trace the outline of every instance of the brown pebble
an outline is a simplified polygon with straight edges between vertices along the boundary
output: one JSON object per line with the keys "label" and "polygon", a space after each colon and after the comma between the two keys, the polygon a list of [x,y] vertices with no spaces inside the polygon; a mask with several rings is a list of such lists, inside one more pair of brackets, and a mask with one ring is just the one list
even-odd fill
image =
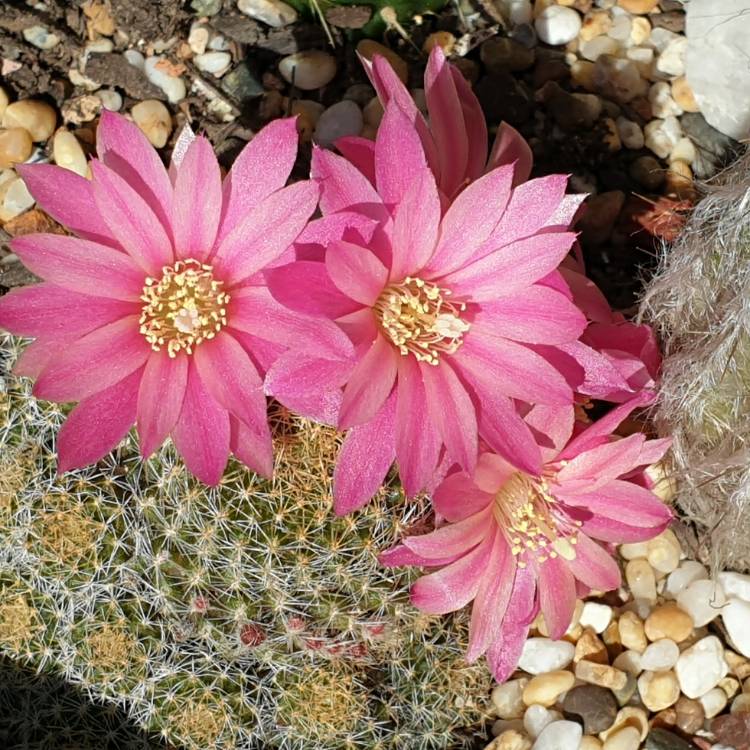
{"label": "brown pebble", "polygon": [[26,99],[9,104],[5,110],[3,117],[3,128],[25,128],[34,142],[42,142],[51,136],[55,130],[57,119],[57,114],[52,106],[41,100]]}
{"label": "brown pebble", "polygon": [[646,635],[651,642],[664,638],[670,639],[679,644],[687,640],[693,632],[693,623],[692,618],[675,604],[670,602],[655,608],[645,621],[644,627]]}
{"label": "brown pebble", "polygon": [[750,713],[735,713],[719,716],[712,720],[710,729],[716,736],[719,743],[740,750],[748,750],[750,747]]}
{"label": "brown pebble", "polygon": [[605,645],[599,638],[595,632],[590,628],[586,628],[577,642],[575,648],[574,662],[577,663],[582,660],[587,660],[599,664],[609,664],[608,653]]}
{"label": "brown pebble", "polygon": [[698,730],[703,728],[705,717],[705,712],[700,702],[696,700],[690,699],[685,696],[681,696],[673,708],[676,714],[676,719],[674,723],[684,732],[688,734],[695,734]]}
{"label": "brown pebble", "polygon": [[618,622],[618,626],[622,645],[629,649],[641,652],[647,647],[648,641],[646,637],[642,620],[635,612],[629,611],[623,612]]}
{"label": "brown pebble", "polygon": [[437,31],[428,36],[423,45],[423,53],[428,54],[437,46],[441,47],[446,56],[450,56],[455,46],[456,38],[450,31]]}
{"label": "brown pebble", "polygon": [[677,721],[677,713],[674,707],[670,707],[660,711],[651,718],[650,722],[653,727],[671,728],[675,726]]}
{"label": "brown pebble", "polygon": [[375,41],[366,38],[358,43],[356,49],[359,55],[370,62],[375,54],[380,55],[386,58],[393,68],[396,73],[403,83],[408,83],[408,64],[396,52]]}
{"label": "brown pebble", "polygon": [[0,169],[4,169],[12,166],[17,163],[24,163],[30,156],[33,149],[33,144],[30,134],[23,128],[15,127],[0,131]]}
{"label": "brown pebble", "polygon": [[608,729],[613,725],[618,709],[617,703],[611,691],[595,685],[581,685],[568,690],[563,703],[563,712],[567,719],[583,722],[585,734],[597,734]]}

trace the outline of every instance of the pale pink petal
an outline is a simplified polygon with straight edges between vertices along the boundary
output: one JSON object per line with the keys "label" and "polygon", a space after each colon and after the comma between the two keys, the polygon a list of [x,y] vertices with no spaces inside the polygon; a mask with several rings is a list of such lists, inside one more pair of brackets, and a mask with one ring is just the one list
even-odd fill
{"label": "pale pink petal", "polygon": [[374,185],[376,181],[375,164],[375,145],[373,141],[367,138],[356,136],[347,136],[336,140],[335,145],[341,154],[351,163],[355,165],[360,172]]}
{"label": "pale pink petal", "polygon": [[649,466],[657,462],[662,459],[672,445],[672,438],[659,439],[647,440],[643,445],[637,462],[639,466]]}
{"label": "pale pink petal", "polygon": [[256,273],[278,258],[297,238],[316,206],[318,198],[318,186],[311,181],[303,181],[278,190],[253,207],[217,247],[214,265],[228,284],[236,284]]}
{"label": "pale pink petal", "polygon": [[631,471],[638,466],[641,451],[646,438],[642,433],[636,433],[621,439],[616,439],[582,452],[567,461],[563,467],[556,473],[556,482],[568,486],[568,491],[571,492],[569,484],[578,482],[582,488],[587,486],[592,490],[604,483],[616,478]]}
{"label": "pale pink petal", "polygon": [[328,214],[319,218],[309,221],[294,243],[298,249],[301,245],[320,245],[323,251],[333,240],[343,240],[366,246],[370,242],[377,223],[375,219],[356,211],[340,211],[342,212]]}
{"label": "pale pink petal", "polygon": [[0,327],[22,336],[46,336],[56,338],[76,338],[120,318],[139,313],[140,304],[107,298],[85,296],[49,283],[42,283],[12,290],[0,298]]}
{"label": "pale pink petal", "polygon": [[142,371],[139,370],[83,400],[72,410],[57,437],[58,472],[62,473],[94,463],[115,448],[126,435],[135,421],[138,388]]}
{"label": "pale pink petal", "polygon": [[205,484],[212,486],[219,483],[229,457],[230,443],[229,415],[212,396],[202,382],[194,362],[190,362],[188,374],[187,386],[180,416],[172,434],[173,441],[178,452],[182,456],[189,471]]}
{"label": "pale pink petal", "polygon": [[413,357],[400,357],[398,364],[397,407],[396,418],[396,453],[401,481],[407,496],[411,497],[424,489],[435,472],[442,444],[442,440],[430,417],[426,394],[419,367]]}
{"label": "pale pink petal", "polygon": [[243,347],[250,357],[261,375],[265,374],[268,370],[276,361],[281,356],[285,353],[286,347],[276,343],[239,330],[236,328],[228,328],[232,335]]}
{"label": "pale pink petal", "polygon": [[354,312],[338,318],[336,322],[351,340],[355,347],[355,351],[361,352],[370,346],[377,335],[380,335],[380,329],[373,314],[372,308],[367,307],[361,307]]}
{"label": "pale pink petal", "polygon": [[78,238],[53,234],[30,234],[18,237],[11,241],[11,247],[27,268],[40,277],[68,290],[88,295],[132,302],[137,302],[144,290],[145,274],[127,255],[110,247]]}
{"label": "pale pink petal", "polygon": [[437,487],[433,493],[432,500],[436,512],[451,522],[461,521],[491,506],[494,496],[480,489],[466,472],[459,471],[448,475]]}
{"label": "pale pink petal", "polygon": [[579,533],[576,537],[575,552],[575,558],[567,563],[570,570],[577,579],[593,590],[608,591],[618,588],[621,582],[620,568],[612,556],[583,533]]}
{"label": "pale pink petal", "polygon": [[552,406],[541,404],[537,404],[524,416],[524,420],[533,431],[542,452],[543,459],[545,463],[552,461],[558,454],[571,437],[575,421],[574,404]]}
{"label": "pale pink petal", "polygon": [[[461,72],[455,66],[451,65],[449,67],[461,106],[468,144],[467,167],[465,177],[467,182],[476,179],[483,173],[487,159],[487,145],[488,135],[484,112],[470,85]],[[433,51],[433,54],[442,54],[442,49],[438,52]],[[438,44],[432,50],[440,49]]]}
{"label": "pale pink petal", "polygon": [[223,184],[223,208],[218,236],[219,242],[228,235],[256,205],[286,184],[297,156],[298,136],[295,118],[285,118],[272,121],[260,130],[244,148],[234,162]]}
{"label": "pale pink petal", "polygon": [[91,164],[93,175],[93,189],[95,202],[111,231],[119,243],[134,260],[152,276],[159,277],[163,266],[172,264],[174,258],[171,242],[164,228],[150,207],[136,190],[118,174],[100,162],[93,160]]}
{"label": "pale pink petal", "polygon": [[129,316],[99,328],[68,346],[60,358],[50,363],[34,385],[34,395],[47,400],[61,402],[82,400],[115,384],[142,366],[152,351],[139,331],[138,316]]}
{"label": "pale pink petal", "polygon": [[243,422],[230,415],[230,448],[233,455],[254,472],[265,478],[270,479],[273,473],[273,446],[271,432],[267,423],[260,433],[250,429]]}
{"label": "pale pink petal", "polygon": [[27,377],[36,379],[52,360],[60,355],[66,345],[66,341],[59,337],[53,339],[39,338],[27,345],[13,366],[12,371],[14,375],[21,377]]}
{"label": "pale pink petal", "polygon": [[568,194],[564,195],[560,203],[553,213],[546,219],[544,227],[541,231],[563,231],[575,225],[583,211],[583,207],[588,196],[586,193],[579,194]]}
{"label": "pale pink petal", "polygon": [[28,190],[37,202],[51,217],[82,238],[105,243],[110,245],[117,244],[111,231],[101,216],[94,199],[92,184],[89,180],[67,169],[50,164],[36,164],[32,165],[17,165],[16,169],[21,176]]}
{"label": "pale pink petal", "polygon": [[512,127],[503,121],[498,128],[488,161],[487,168],[489,170],[505,164],[514,164],[514,187],[526,182],[530,176],[533,163],[533,155],[531,149],[525,139]]}
{"label": "pale pink petal", "polygon": [[541,608],[549,634],[550,639],[557,640],[561,638],[570,625],[576,605],[576,591],[574,578],[568,567],[567,562],[560,557],[549,557],[543,562],[535,563],[538,570],[538,589]]}
{"label": "pale pink petal", "polygon": [[463,469],[472,472],[476,464],[478,440],[477,435],[477,420],[475,408],[469,395],[450,364],[443,358],[437,366],[419,363],[426,392],[428,405],[432,419],[442,437],[448,453]]}
{"label": "pale pink petal", "polygon": [[349,430],[339,453],[333,477],[334,491],[334,509],[337,515],[345,515],[362,507],[369,502],[382,483],[395,457],[395,394],[391,394],[372,421]]}
{"label": "pale pink petal", "polygon": [[398,545],[383,552],[378,555],[378,562],[385,567],[397,567],[410,565],[424,567],[424,566],[435,567],[452,564],[460,555],[448,556],[438,559],[428,559],[416,554],[404,545]]}
{"label": "pale pink petal", "polygon": [[151,352],[144,369],[138,394],[137,425],[140,441],[141,454],[145,458],[149,457],[163,442],[177,422],[182,406],[187,382],[188,356],[180,353],[177,357],[170,357],[165,351]]}
{"label": "pale pink petal", "polygon": [[175,253],[178,258],[191,258],[204,262],[209,256],[215,241],[222,205],[222,189],[220,169],[210,142],[205,137],[199,136],[191,143],[178,169],[174,187],[174,199],[172,221]]}
{"label": "pale pink petal", "polygon": [[[432,560],[464,554],[469,552],[486,537],[494,532],[494,524],[491,517],[491,508],[488,508],[459,522],[446,524],[428,534],[417,536],[410,536],[403,540],[403,544],[414,553],[427,560]],[[427,563],[433,565],[436,563]]]}
{"label": "pale pink petal", "polygon": [[374,304],[385,287],[388,277],[388,270],[380,261],[371,250],[350,243],[339,241],[334,241],[329,246],[325,257],[326,268],[330,277],[339,290],[348,297],[363,305],[370,306]]}
{"label": "pale pink petal", "polygon": [[517,468],[499,455],[489,452],[482,452],[479,457],[476,468],[473,475],[473,481],[479,489],[484,492],[488,493],[494,497],[504,484],[517,472]]}
{"label": "pale pink petal", "polygon": [[323,215],[348,209],[353,206],[367,205],[380,206],[382,211],[382,200],[369,180],[352,164],[342,157],[328,150],[315,147],[313,151],[311,171],[311,176],[320,186],[320,205]]}
{"label": "pale pink petal", "polygon": [[369,349],[356,365],[350,376],[345,388],[338,423],[339,429],[344,429],[370,421],[380,409],[393,389],[396,376],[399,355],[382,335],[378,335]]}
{"label": "pale pink petal", "polygon": [[168,170],[168,175],[173,186],[175,183],[179,166],[180,167],[189,147],[196,137],[189,123],[185,122],[182,126],[173,147]]}

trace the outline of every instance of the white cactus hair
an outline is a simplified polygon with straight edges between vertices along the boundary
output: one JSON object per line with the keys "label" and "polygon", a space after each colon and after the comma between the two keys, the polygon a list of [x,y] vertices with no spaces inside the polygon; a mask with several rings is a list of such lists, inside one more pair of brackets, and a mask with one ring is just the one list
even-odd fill
{"label": "white cactus hair", "polygon": [[696,551],[710,566],[750,569],[750,150],[729,167],[702,188],[702,195],[676,242],[663,253],[658,271],[646,289],[641,308],[642,318],[656,327],[663,343],[664,361],[659,400],[653,416],[661,434],[673,437],[673,466],[678,488],[677,505],[696,533]]}

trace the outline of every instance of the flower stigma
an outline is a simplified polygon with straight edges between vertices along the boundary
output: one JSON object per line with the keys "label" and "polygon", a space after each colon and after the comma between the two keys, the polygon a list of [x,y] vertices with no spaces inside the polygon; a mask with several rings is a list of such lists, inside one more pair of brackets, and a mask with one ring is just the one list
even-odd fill
{"label": "flower stigma", "polygon": [[214,278],[212,267],[193,259],[179,260],[172,266],[164,266],[160,279],[146,278],[141,299],[144,303],[139,321],[140,330],[154,351],[161,351],[165,346],[169,356],[173,358],[181,351],[192,354],[194,347],[203,341],[214,337],[227,323],[226,306],[230,299],[229,294],[222,290],[223,282]]}
{"label": "flower stigma", "polygon": [[402,282],[390,285],[384,289],[373,308],[383,333],[399,350],[405,356],[412,354],[419,361],[438,366],[440,354],[452,354],[460,347],[464,334],[470,329],[470,324],[462,319],[461,313],[465,312],[466,304],[462,302],[454,303],[447,299],[451,292],[421,279],[407,276]]}

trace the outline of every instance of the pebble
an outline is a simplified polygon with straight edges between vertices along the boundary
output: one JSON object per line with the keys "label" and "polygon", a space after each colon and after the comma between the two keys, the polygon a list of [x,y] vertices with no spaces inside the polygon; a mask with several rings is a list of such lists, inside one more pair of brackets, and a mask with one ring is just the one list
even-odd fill
{"label": "pebble", "polygon": [[704,565],[696,561],[686,560],[675,570],[668,576],[664,592],[674,598],[683,590],[688,586],[695,581],[708,578],[708,572]]}
{"label": "pebble", "polygon": [[646,148],[648,148],[659,157],[666,159],[683,134],[680,122],[675,116],[671,116],[664,119],[657,119],[650,122],[644,127],[645,141]]}
{"label": "pebble", "polygon": [[722,744],[737,750],[747,750],[750,746],[750,714],[736,713],[715,718],[711,723],[711,730]]}
{"label": "pebble", "polygon": [[610,14],[606,11],[593,11],[585,16],[579,35],[579,39],[583,41],[588,41],[598,36],[606,34],[611,28],[613,23]]}
{"label": "pebble", "polygon": [[[720,613],[721,609],[727,602],[721,585],[709,580],[696,580],[677,595],[677,604],[692,617],[695,628],[706,625],[715,619]],[[670,149],[671,154],[674,149]]]}
{"label": "pebble", "polygon": [[627,650],[618,655],[614,660],[612,666],[625,672],[631,675],[637,676],[642,672],[641,659],[641,654],[635,650]]}
{"label": "pebble", "polygon": [[625,568],[625,574],[626,580],[632,594],[635,599],[641,599],[649,603],[655,603],[657,599],[656,584],[654,572],[646,559],[635,559],[629,561]]}
{"label": "pebble", "polygon": [[586,60],[576,60],[570,68],[571,79],[574,85],[585,89],[592,92],[594,88],[593,83],[594,63]]}
{"label": "pebble", "polygon": [[644,671],[638,679],[638,691],[644,705],[650,710],[655,712],[663,710],[674,704],[680,696],[680,685],[674,671]]}
{"label": "pebble", "polygon": [[6,91],[0,86],[0,121],[9,103],[9,98]]}
{"label": "pebble", "polygon": [[746,602],[750,602],[750,575],[747,575],[734,572],[721,572],[717,577],[727,597],[738,598]]}
{"label": "pebble", "polygon": [[602,742],[598,738],[591,736],[585,735],[582,739],[578,750],[601,750],[602,746]]}
{"label": "pebble", "polygon": [[742,686],[740,681],[731,676],[727,676],[720,681],[719,686],[731,700],[740,690]]}
{"label": "pebble", "polygon": [[640,14],[647,14],[655,10],[658,4],[658,0],[618,0],[618,6],[629,12],[637,15]]}
{"label": "pebble", "polygon": [[128,49],[123,52],[123,55],[129,64],[141,70],[145,70],[145,58],[143,54],[137,50],[133,49]]}
{"label": "pebble", "polygon": [[617,41],[606,36],[600,36],[589,41],[583,42],[580,46],[579,51],[582,57],[587,60],[593,62],[597,61],[602,55],[607,55],[616,56],[620,50],[620,46]]}
{"label": "pebble", "polygon": [[593,82],[597,92],[608,98],[620,103],[627,103],[636,97],[642,95],[646,92],[647,83],[643,80],[636,64],[630,60],[619,58],[609,54],[603,54],[596,58]]}
{"label": "pebble", "polygon": [[688,42],[687,38],[681,36],[672,41],[666,46],[657,59],[656,64],[656,68],[659,72],[669,76],[679,77],[685,75],[685,60]]}
{"label": "pebble", "polygon": [[693,622],[690,616],[675,604],[668,602],[654,609],[647,618],[644,624],[645,633],[651,642],[664,638],[670,639],[679,644],[690,636],[693,631]]}
{"label": "pebble", "polygon": [[243,61],[228,73],[223,76],[221,80],[221,89],[234,99],[241,103],[254,99],[264,94],[264,89],[262,85],[256,78],[246,62]]}
{"label": "pebble", "polygon": [[590,684],[596,685],[614,690],[619,690],[625,687],[627,680],[627,675],[622,671],[612,666],[599,664],[583,660],[576,665],[575,676],[579,679]]}
{"label": "pebble", "polygon": [[634,560],[640,558],[646,558],[648,553],[648,546],[647,542],[637,542],[633,543],[627,543],[620,545],[619,550],[620,556],[627,560]]}
{"label": "pebble", "polygon": [[523,715],[523,727],[532,739],[536,739],[545,727],[552,722],[560,720],[564,717],[557,711],[548,709],[541,705],[535,704],[528,707]]}
{"label": "pebble", "polygon": [[634,727],[630,726],[626,726],[609,736],[603,744],[603,750],[638,750],[640,743],[640,732]]}
{"label": "pebble", "polygon": [[157,148],[163,147],[171,134],[173,127],[170,113],[164,103],[158,100],[151,99],[142,101],[133,106],[131,113],[133,120],[146,136],[150,143]]}
{"label": "pebble", "polygon": [[598,638],[593,629],[585,628],[575,645],[574,661],[577,663],[583,659],[600,664],[608,664],[609,660],[606,646],[602,640]]}
{"label": "pebble", "polygon": [[634,63],[638,69],[640,74],[644,80],[653,78],[654,50],[648,47],[631,47],[626,52],[627,59]]}
{"label": "pebble", "polygon": [[650,88],[648,96],[653,115],[658,118],[665,118],[672,115],[678,115],[682,114],[682,109],[675,101],[672,96],[672,92],[670,84],[665,81],[655,82]]}
{"label": "pebble", "polygon": [[583,733],[581,727],[578,723],[563,720],[550,723],[541,733],[534,742],[532,750],[578,750],[580,745]]}
{"label": "pebble", "polygon": [[258,20],[274,28],[280,28],[294,23],[298,17],[297,11],[293,8],[280,0],[238,0],[237,5],[238,9],[244,14],[256,20]]}
{"label": "pebble", "polygon": [[634,160],[629,169],[630,176],[649,191],[655,192],[665,182],[665,170],[661,163],[655,158],[649,155],[644,155]]}
{"label": "pebble", "polygon": [[96,92],[96,96],[100,99],[102,107],[108,110],[116,112],[120,111],[123,105],[123,100],[121,95],[115,89],[101,89]]}
{"label": "pebble", "polygon": [[739,598],[731,598],[726,606],[722,611],[722,620],[731,641],[736,649],[744,656],[750,657],[750,603]]}
{"label": "pebble", "polygon": [[697,154],[696,149],[691,139],[687,137],[683,137],[678,142],[670,154],[670,161],[680,160],[691,165],[695,159]]}
{"label": "pebble", "polygon": [[0,221],[7,222],[34,206],[34,200],[23,181],[20,177],[15,177],[3,183],[0,189],[0,195],[2,198],[0,205]]}
{"label": "pebble", "polygon": [[696,750],[696,745],[684,739],[678,735],[663,728],[658,727],[652,729],[648,735],[644,746],[644,750]]}
{"label": "pebble", "polygon": [[526,47],[513,39],[506,37],[493,37],[480,46],[480,58],[489,71],[493,73],[506,70],[515,72],[526,70],[534,64],[536,58],[535,51]]}
{"label": "pebble", "polygon": [[197,55],[205,53],[210,37],[210,29],[202,24],[194,23],[191,27],[187,40],[187,42],[192,52]]}
{"label": "pebble", "polygon": [[622,15],[617,17],[612,26],[607,33],[608,36],[616,40],[622,44],[626,44],[630,39],[632,27],[632,18],[627,15]]}
{"label": "pebble", "polygon": [[362,111],[356,103],[350,100],[343,100],[331,106],[321,114],[316,126],[313,139],[321,146],[330,148],[338,138],[346,136],[356,136],[360,134],[364,123]]}
{"label": "pebble", "polygon": [[296,100],[292,102],[290,111],[292,115],[297,115],[297,129],[301,139],[305,142],[311,141],[317,124],[325,109],[323,105],[317,102],[310,100]]}
{"label": "pebble", "polygon": [[750,713],[750,693],[742,693],[733,700],[730,710],[731,713]]}
{"label": "pebble", "polygon": [[625,706],[619,711],[612,727],[607,731],[601,734],[602,739],[606,740],[609,735],[618,731],[625,726],[633,726],[639,730],[640,739],[645,739],[648,732],[649,725],[649,721],[647,713],[642,707],[636,706]]}
{"label": "pebble", "polygon": [[30,157],[33,149],[33,143],[30,135],[24,128],[16,128],[0,129],[0,169],[5,169],[10,167],[17,163],[23,163]]}
{"label": "pebble", "polygon": [[521,718],[524,714],[525,706],[523,699],[523,692],[529,681],[526,677],[521,679],[511,680],[494,687],[491,696],[492,703],[497,714],[501,719],[508,720]]}
{"label": "pebble", "polygon": [[333,79],[337,71],[336,60],[328,53],[316,50],[310,50],[292,54],[283,58],[278,65],[280,73],[286,81],[303,90],[314,90],[322,88]]}
{"label": "pebble", "polygon": [[524,703],[528,706],[535,704],[540,704],[546,707],[551,707],[562,693],[568,690],[574,685],[575,679],[571,672],[558,670],[533,677],[523,689],[522,698]]}
{"label": "pebble", "polygon": [[36,25],[24,29],[22,33],[25,40],[34,46],[42,50],[48,50],[53,48],[59,44],[61,40],[59,36],[51,32],[46,28],[40,25]]}
{"label": "pebble", "polygon": [[2,123],[4,128],[23,128],[27,130],[34,142],[42,142],[47,140],[54,132],[57,120],[57,115],[53,107],[44,101],[29,99],[25,99],[8,105],[5,110]]}
{"label": "pebble", "polygon": [[675,666],[680,654],[679,648],[674,641],[667,639],[659,639],[648,646],[642,654],[641,665],[644,670],[657,671],[661,671],[668,670]]}
{"label": "pebble", "polygon": [[722,644],[716,636],[707,636],[682,652],[676,665],[675,670],[682,691],[688,698],[697,698],[714,688],[728,674],[728,666],[724,658]]}
{"label": "pebble", "polygon": [[[610,623],[612,619],[613,611],[610,606],[594,602],[584,602],[584,604],[579,621],[580,626],[592,628],[596,633],[603,633]],[[590,95],[577,95],[580,96],[592,96]],[[601,113],[601,102],[599,102],[600,108]]]}
{"label": "pebble", "polygon": [[676,726],[684,732],[688,734],[694,734],[704,726],[705,714],[704,708],[700,701],[681,696],[674,706],[676,714]]}
{"label": "pebble", "polygon": [[728,702],[727,694],[719,686],[710,690],[698,699],[704,710],[706,718],[713,718],[723,711]]}
{"label": "pebble", "polygon": [[683,33],[685,29],[685,14],[683,10],[671,11],[655,14],[651,18],[652,22],[654,26],[664,28],[677,33]]}
{"label": "pebble", "polygon": [[644,136],[643,131],[639,124],[620,115],[615,121],[620,139],[622,143],[626,148],[636,150],[643,148],[644,144]]}
{"label": "pebble", "polygon": [[637,46],[642,44],[648,40],[650,36],[652,28],[651,24],[647,18],[642,16],[632,17],[630,40],[630,44]]}
{"label": "pebble", "polygon": [[567,641],[557,641],[546,638],[530,638],[525,641],[518,667],[531,674],[536,675],[563,669],[572,662],[575,652],[575,647]]}
{"label": "pebble", "polygon": [[177,75],[170,75],[169,70],[166,66],[171,65],[165,58],[158,56],[152,56],[145,59],[144,66],[144,71],[148,80],[164,92],[169,102],[174,103],[178,102],[185,98],[187,92],[185,82],[183,78]]}
{"label": "pebble", "polygon": [[667,47],[671,43],[680,39],[685,39],[681,36],[664,28],[653,28],[649,38],[649,43],[657,52],[662,53]]}
{"label": "pebble", "polygon": [[531,747],[531,743],[528,738],[524,737],[522,733],[514,729],[508,729],[496,737],[485,750],[529,750]]}
{"label": "pebble", "polygon": [[611,691],[595,685],[581,685],[570,689],[567,693],[563,702],[563,712],[566,718],[583,722],[584,732],[588,734],[597,734],[608,729],[613,725],[618,709],[617,703]]}
{"label": "pebble", "polygon": [[387,59],[402,82],[406,84],[408,81],[408,64],[398,54],[389,48],[373,40],[365,39],[358,43],[356,49],[358,54],[368,61],[372,60],[374,55],[381,55]]}
{"label": "pebble", "polygon": [[73,133],[61,127],[55,134],[52,143],[52,154],[54,162],[59,166],[69,170],[81,176],[85,177],[88,170],[88,166],[85,154],[80,143]]}
{"label": "pebble", "polygon": [[215,52],[211,51],[196,55],[193,60],[197,68],[203,72],[210,73],[216,77],[220,77],[229,69],[232,60],[231,55],[227,52]]}
{"label": "pebble", "polygon": [[567,44],[577,37],[582,27],[581,16],[573,9],[551,4],[543,10],[536,18],[534,22],[535,28],[540,40],[547,44],[554,46]]}
{"label": "pebble", "polygon": [[422,47],[423,53],[428,54],[436,47],[440,47],[446,56],[450,56],[452,53],[456,44],[456,38],[451,32],[445,31],[438,31],[430,34],[425,40]]}

